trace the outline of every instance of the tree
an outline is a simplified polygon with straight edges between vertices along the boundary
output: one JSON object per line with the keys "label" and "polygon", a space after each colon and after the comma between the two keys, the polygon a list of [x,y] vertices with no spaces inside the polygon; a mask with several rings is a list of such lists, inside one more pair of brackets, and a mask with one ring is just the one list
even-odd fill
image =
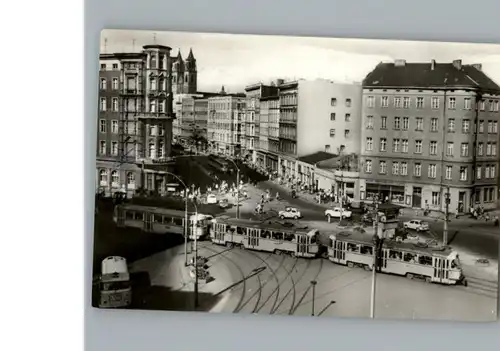
{"label": "tree", "polygon": [[194,124],[192,131],[192,133],[189,139],[190,140],[192,144],[194,144],[197,151],[200,147],[203,151],[207,148],[208,142],[202,130],[195,125]]}

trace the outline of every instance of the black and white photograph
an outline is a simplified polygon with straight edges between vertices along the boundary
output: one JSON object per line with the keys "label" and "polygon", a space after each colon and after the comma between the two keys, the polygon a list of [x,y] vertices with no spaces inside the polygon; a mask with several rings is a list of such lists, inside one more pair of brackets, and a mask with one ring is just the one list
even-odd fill
{"label": "black and white photograph", "polygon": [[104,30],[101,34],[95,113],[96,139],[92,304],[95,308],[203,312],[295,316],[490,322],[497,320],[500,194],[499,189],[500,45],[456,43],[128,30]]}

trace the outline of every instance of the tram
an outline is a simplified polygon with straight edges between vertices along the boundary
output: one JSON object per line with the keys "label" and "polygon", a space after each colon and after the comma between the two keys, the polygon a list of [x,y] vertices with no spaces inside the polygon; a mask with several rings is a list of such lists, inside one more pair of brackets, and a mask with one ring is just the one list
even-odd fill
{"label": "tram", "polygon": [[[142,229],[146,232],[161,234],[177,234],[184,235],[185,217],[185,212],[176,210],[130,204],[121,204],[114,207],[113,220],[117,226]],[[188,231],[189,239],[193,240],[196,232],[196,240],[202,240],[208,237],[208,231],[210,220],[205,216],[198,213],[197,218],[195,214],[190,213],[188,218],[189,224]]]}
{"label": "tram", "polygon": [[321,253],[319,241],[319,231],[315,229],[310,230],[295,228],[290,228],[278,222],[261,222],[250,220],[219,217],[213,220],[213,224],[210,230],[210,238],[213,243],[230,247],[236,246],[245,249],[250,249],[260,251],[272,252],[279,255],[284,254],[290,254],[291,256],[309,258],[317,257]]}
{"label": "tram", "polygon": [[[390,240],[383,243],[378,255],[378,268],[384,273],[405,276],[410,279],[419,278],[431,283],[438,283],[447,285],[466,284],[461,267],[458,253],[452,250],[432,248],[425,245],[398,242]],[[370,235],[354,232],[342,232],[336,235],[330,235],[328,249],[328,259],[335,263],[346,265],[351,268],[357,266],[370,270],[373,268],[373,252],[375,246]]]}
{"label": "tram", "polygon": [[101,264],[101,275],[99,283],[99,291],[100,295],[99,300],[99,308],[115,308],[126,307],[131,304],[131,290],[130,277],[126,259],[118,256],[111,256],[104,259]]}

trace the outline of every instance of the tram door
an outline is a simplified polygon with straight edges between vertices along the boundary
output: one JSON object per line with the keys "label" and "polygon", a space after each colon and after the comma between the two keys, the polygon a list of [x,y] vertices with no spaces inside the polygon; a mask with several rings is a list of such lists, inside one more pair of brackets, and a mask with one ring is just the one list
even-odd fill
{"label": "tram door", "polygon": [[151,213],[145,212],[144,214],[143,212],[144,226],[144,231],[149,232],[151,232],[153,229],[153,214]]}
{"label": "tram door", "polygon": [[247,229],[248,241],[248,247],[251,248],[258,248],[259,244],[259,235],[260,229],[249,228]]}
{"label": "tram door", "polygon": [[382,249],[380,253],[380,269],[382,270],[386,270],[387,268],[387,262],[389,251],[390,250]]}
{"label": "tram door", "polygon": [[448,279],[448,273],[447,266],[447,262],[446,258],[434,257],[434,279],[440,280],[438,281],[441,282],[444,280]]}
{"label": "tram door", "polygon": [[296,235],[297,239],[297,250],[296,255],[299,256],[305,256],[305,255],[308,251],[308,236],[306,235]]}
{"label": "tram door", "polygon": [[333,259],[334,257],[335,261],[342,262],[342,264],[345,260],[345,252],[347,243],[342,241],[335,241],[334,246]]}
{"label": "tram door", "polygon": [[122,227],[126,224],[125,223],[126,210],[123,209],[119,207],[117,207],[117,225],[118,227]]}
{"label": "tram door", "polygon": [[224,242],[224,237],[226,230],[226,224],[216,223],[214,227],[214,239],[218,242]]}

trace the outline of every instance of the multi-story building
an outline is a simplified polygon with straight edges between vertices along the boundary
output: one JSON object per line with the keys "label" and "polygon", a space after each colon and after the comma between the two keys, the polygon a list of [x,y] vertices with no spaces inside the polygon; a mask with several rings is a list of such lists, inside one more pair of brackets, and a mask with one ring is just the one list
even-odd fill
{"label": "multi-story building", "polygon": [[241,146],[242,128],[245,112],[245,94],[226,94],[222,88],[221,96],[211,97],[208,100],[208,114],[207,133],[211,151],[217,153],[229,156],[237,156],[241,154]]}
{"label": "multi-story building", "polygon": [[337,154],[341,151],[345,153],[358,153],[360,146],[360,131],[362,89],[361,84],[340,84],[320,79],[315,81],[300,80],[292,82],[283,83],[279,85],[279,107],[280,111],[279,120],[279,174],[287,178],[297,178],[298,170],[296,159],[308,155],[321,151],[333,154]]}
{"label": "multi-story building", "polygon": [[[160,45],[145,45],[140,53],[120,53],[100,55],[99,89],[99,107],[97,149],[97,186],[108,195],[118,191],[131,193],[140,188],[163,191],[167,180],[164,166],[158,167],[171,154],[173,109],[172,78],[176,76],[172,71],[181,72],[178,66],[178,58],[170,56],[171,47]],[[196,89],[196,62],[191,51],[182,74],[188,71],[187,85],[183,85],[182,89]]]}
{"label": "multi-story building", "polygon": [[201,142],[201,138],[207,141],[208,115],[208,101],[209,97],[219,96],[219,93],[199,93],[197,94],[192,94],[188,96],[184,96],[181,102],[182,107],[181,110],[180,126],[181,132],[179,136],[181,140],[188,144],[196,141]]}
{"label": "multi-story building", "polygon": [[273,85],[265,85],[261,83],[258,83],[245,87],[246,103],[246,109],[243,129],[244,135],[242,135],[242,150],[245,156],[249,157],[254,164],[256,163],[263,165],[263,159],[264,155],[261,153],[258,161],[258,156],[259,150],[263,150],[260,146],[260,135],[262,126],[260,115],[260,99],[268,96],[277,95],[278,91],[277,87]]}
{"label": "multi-story building", "polygon": [[487,208],[494,207],[497,199],[497,182],[499,162],[498,146],[499,136],[498,132],[500,87],[483,72],[480,65],[463,65],[461,60],[456,60],[451,63],[437,63],[433,60],[427,63],[408,63],[403,60],[397,60],[393,63],[380,63],[363,81],[363,123],[361,131],[362,148],[361,163],[362,168],[360,194],[362,199],[371,200],[376,193],[395,203],[410,207],[444,210],[447,188],[450,194],[450,212],[466,212],[472,206],[479,204]]}

